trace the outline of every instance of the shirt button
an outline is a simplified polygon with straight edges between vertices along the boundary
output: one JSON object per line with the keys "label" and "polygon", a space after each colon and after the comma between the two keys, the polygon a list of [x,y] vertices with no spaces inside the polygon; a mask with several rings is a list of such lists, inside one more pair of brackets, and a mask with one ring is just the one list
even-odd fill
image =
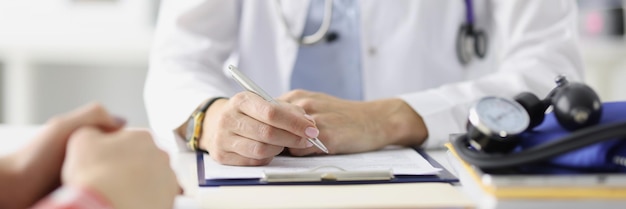
{"label": "shirt button", "polygon": [[374,47],[369,47],[368,52],[370,56],[375,56],[377,52],[376,48]]}

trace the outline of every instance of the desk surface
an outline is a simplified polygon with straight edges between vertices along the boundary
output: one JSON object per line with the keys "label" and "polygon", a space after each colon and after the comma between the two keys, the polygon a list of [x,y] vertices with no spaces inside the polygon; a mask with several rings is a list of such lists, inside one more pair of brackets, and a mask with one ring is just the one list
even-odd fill
{"label": "desk surface", "polygon": [[[412,195],[410,200],[419,201],[430,204],[429,208],[444,200],[448,202],[453,202],[457,205],[471,204],[468,198],[458,192],[456,188],[449,190],[450,186],[442,187],[438,184],[421,185],[417,184],[403,184],[392,187],[376,188],[371,185],[364,187],[331,186],[332,190],[327,186],[308,187],[302,186],[281,186],[273,187],[263,186],[263,194],[304,194],[300,196],[293,196],[287,201],[265,201],[274,203],[263,205],[271,208],[286,207],[290,208],[304,205],[320,207],[342,207],[341,204],[305,204],[293,198],[301,197],[301,200],[314,201],[315,199],[307,197],[306,193],[324,194],[326,199],[332,199],[334,193],[338,197],[347,193],[354,194],[356,201],[368,203],[367,207],[381,207],[388,203],[393,203],[397,206],[402,206],[402,201],[408,198],[401,199],[396,197],[408,194]],[[208,200],[214,201],[227,199],[234,200],[242,200],[256,196],[260,198],[259,195],[250,195],[258,191],[258,187],[253,186],[244,188],[230,187],[226,189],[218,187],[198,187],[196,177],[195,154],[188,152],[170,152],[172,167],[175,171],[181,185],[185,190],[185,194],[178,197],[176,201],[176,208],[193,208],[212,207]],[[16,126],[0,125],[0,156],[4,155],[17,149],[27,143],[38,130],[40,126]],[[447,169],[452,171],[443,150],[427,152]],[[379,198],[363,198],[363,195],[375,195]],[[454,194],[455,200],[450,201],[450,194]],[[379,194],[367,193],[373,191]],[[335,200],[341,202],[346,200]],[[344,206],[355,206],[349,204]],[[320,192],[322,188],[324,192]]]}

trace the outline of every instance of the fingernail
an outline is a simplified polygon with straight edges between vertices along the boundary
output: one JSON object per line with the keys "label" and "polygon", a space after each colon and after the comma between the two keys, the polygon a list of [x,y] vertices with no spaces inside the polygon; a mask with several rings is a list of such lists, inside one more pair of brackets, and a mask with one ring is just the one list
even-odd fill
{"label": "fingernail", "polygon": [[117,125],[121,126],[125,125],[127,121],[122,117],[117,116],[113,116],[114,120]]}
{"label": "fingernail", "polygon": [[310,138],[317,138],[319,134],[319,130],[317,128],[311,127],[307,127],[305,130],[305,134]]}

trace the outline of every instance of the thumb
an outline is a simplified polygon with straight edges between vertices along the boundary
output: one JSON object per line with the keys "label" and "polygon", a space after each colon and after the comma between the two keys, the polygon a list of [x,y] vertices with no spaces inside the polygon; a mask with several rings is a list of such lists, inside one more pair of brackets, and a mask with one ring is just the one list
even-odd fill
{"label": "thumb", "polygon": [[65,146],[67,140],[73,132],[79,128],[86,126],[90,126],[98,128],[103,131],[107,132],[111,132],[119,130],[125,125],[126,121],[122,118],[111,115],[99,104],[94,103],[84,106],[66,114],[54,117],[48,121],[46,123],[41,133],[44,137],[44,140],[53,139],[50,141],[55,141],[63,146]]}
{"label": "thumb", "polygon": [[102,129],[104,131],[108,132],[117,130],[125,125],[126,121],[123,118],[111,115],[103,106],[97,103],[94,103],[87,105],[80,108],[67,114],[64,119],[66,123],[65,124],[65,130],[69,130],[71,132],[82,126],[95,126]]}

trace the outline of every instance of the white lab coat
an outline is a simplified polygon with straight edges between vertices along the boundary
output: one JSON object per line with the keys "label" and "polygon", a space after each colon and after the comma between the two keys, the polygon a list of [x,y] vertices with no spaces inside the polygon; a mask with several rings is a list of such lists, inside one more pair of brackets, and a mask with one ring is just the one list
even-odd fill
{"label": "white lab coat", "polygon": [[[574,0],[536,0],[474,1],[476,25],[486,31],[489,37],[489,48],[485,59],[474,58],[468,66],[462,66],[456,55],[456,40],[459,27],[465,20],[465,8],[462,0],[362,0],[360,4],[361,51],[363,91],[365,100],[395,97],[403,98],[424,120],[429,132],[426,147],[437,147],[447,141],[448,134],[464,132],[468,109],[479,98],[489,95],[511,97],[523,91],[531,91],[543,98],[555,85],[553,79],[559,74],[567,75],[569,80],[582,80],[583,67],[577,44],[577,9]],[[301,34],[307,15],[309,0],[282,0],[282,12],[288,21],[290,32],[282,25],[279,12],[271,0],[163,0],[145,86],[145,101],[151,127],[160,135],[171,135],[173,129],[184,123],[192,112],[206,99],[219,96],[230,96],[242,90],[225,72],[225,64],[235,64],[273,96],[277,97],[289,90],[291,74],[299,47],[287,33]]]}

